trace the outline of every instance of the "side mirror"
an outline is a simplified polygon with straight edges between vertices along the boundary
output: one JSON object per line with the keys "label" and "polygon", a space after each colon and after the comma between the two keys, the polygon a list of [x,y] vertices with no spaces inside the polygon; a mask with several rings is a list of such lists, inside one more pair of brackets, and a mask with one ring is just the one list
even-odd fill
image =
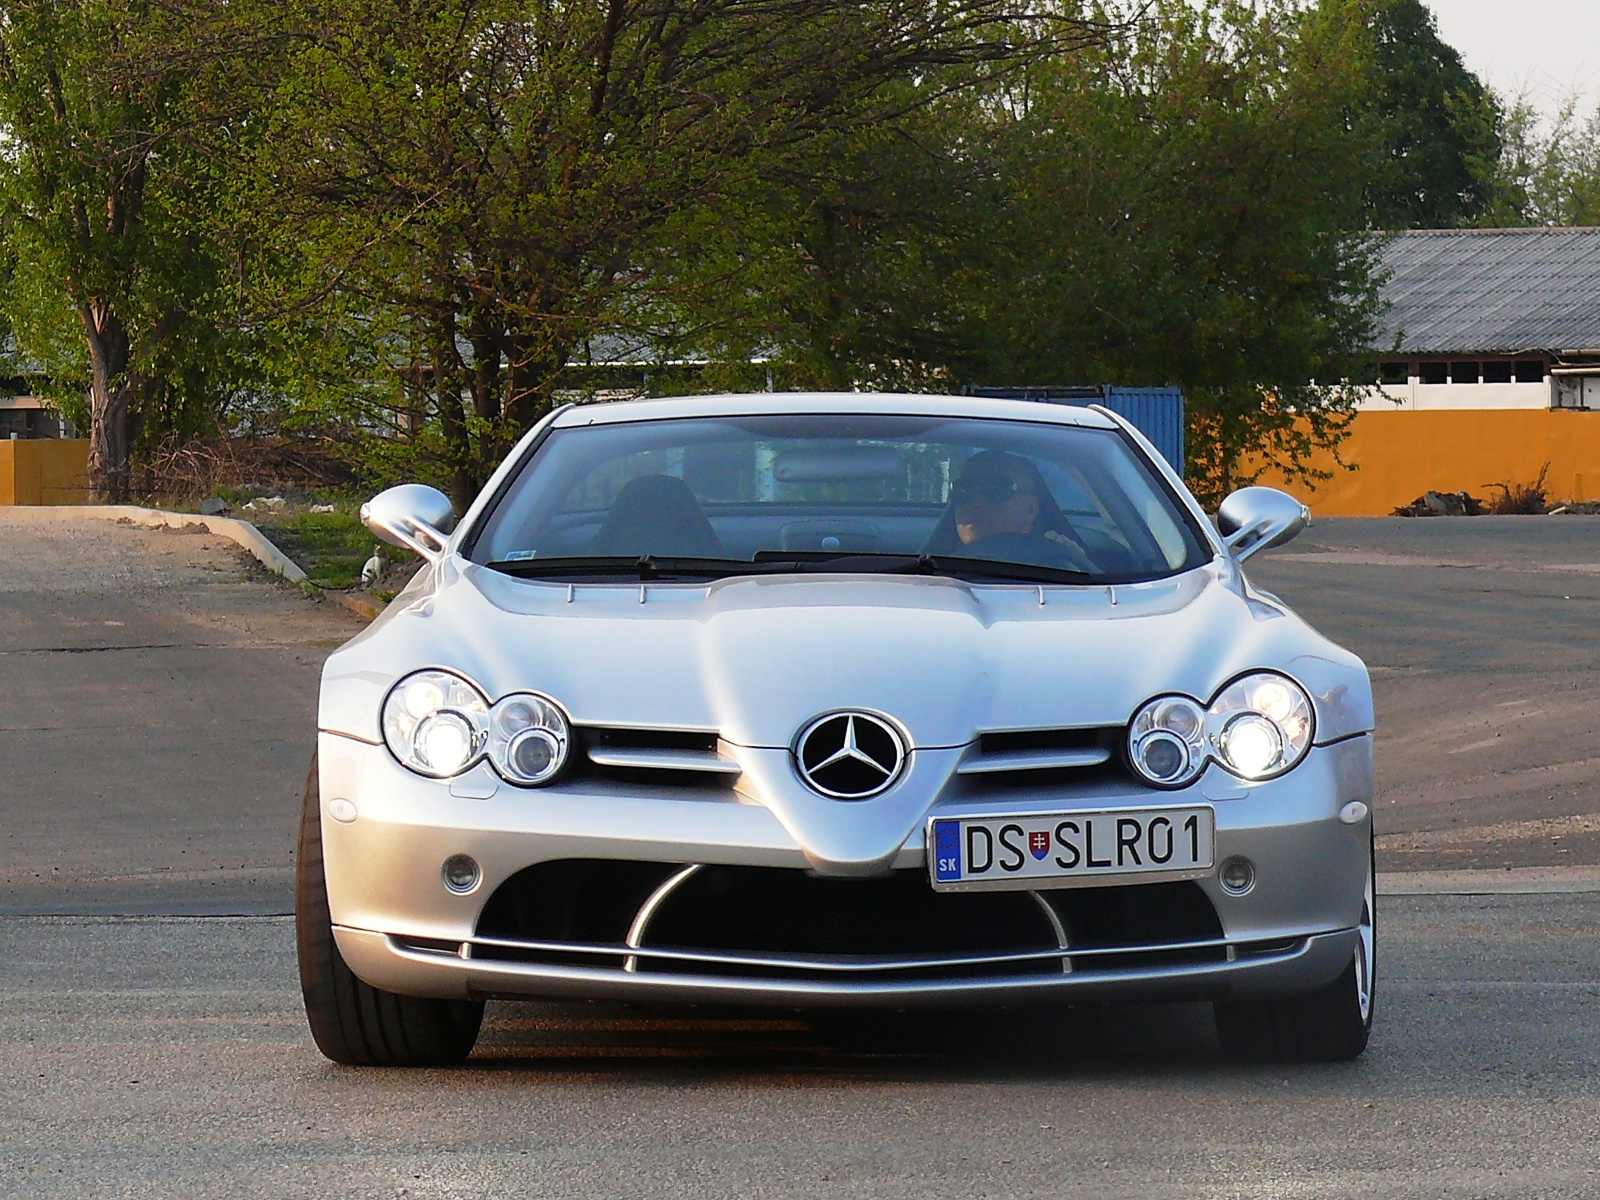
{"label": "side mirror", "polygon": [[1241,562],[1261,550],[1285,544],[1296,536],[1310,523],[1310,511],[1304,504],[1282,491],[1265,487],[1246,487],[1229,495],[1218,509],[1218,526],[1228,550]]}
{"label": "side mirror", "polygon": [[448,497],[433,487],[420,484],[406,484],[387,489],[362,506],[359,516],[365,526],[384,541],[413,550],[429,561],[437,561],[444,553],[447,541],[447,531],[454,523],[453,507]]}

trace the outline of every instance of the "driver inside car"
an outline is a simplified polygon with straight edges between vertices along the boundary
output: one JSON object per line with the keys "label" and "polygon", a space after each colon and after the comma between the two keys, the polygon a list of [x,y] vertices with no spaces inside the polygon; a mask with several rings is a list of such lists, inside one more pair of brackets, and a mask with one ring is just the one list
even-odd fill
{"label": "driver inside car", "polygon": [[1034,464],[1027,458],[1001,451],[979,451],[964,463],[961,475],[951,484],[949,509],[929,542],[929,552],[1032,563],[1036,565],[1084,571],[1092,570],[1092,564]]}

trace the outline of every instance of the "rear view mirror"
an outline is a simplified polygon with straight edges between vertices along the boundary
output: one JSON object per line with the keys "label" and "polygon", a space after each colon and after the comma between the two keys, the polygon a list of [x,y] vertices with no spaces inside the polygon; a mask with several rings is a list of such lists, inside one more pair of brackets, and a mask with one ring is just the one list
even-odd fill
{"label": "rear view mirror", "polygon": [[454,520],[453,506],[447,496],[433,487],[420,484],[406,484],[387,489],[361,507],[360,516],[364,525],[376,535],[389,543],[413,550],[429,561],[435,561],[444,555],[448,531]]}
{"label": "rear view mirror", "polygon": [[1304,504],[1286,493],[1268,487],[1248,487],[1236,491],[1227,497],[1219,508],[1217,522],[1226,546],[1236,559],[1242,562],[1260,550],[1285,544],[1299,534],[1310,522],[1310,511]]}

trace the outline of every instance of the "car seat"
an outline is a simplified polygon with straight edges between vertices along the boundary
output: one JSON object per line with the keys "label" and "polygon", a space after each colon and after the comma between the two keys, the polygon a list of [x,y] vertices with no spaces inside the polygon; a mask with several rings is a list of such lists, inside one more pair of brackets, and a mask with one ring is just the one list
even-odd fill
{"label": "car seat", "polygon": [[598,556],[726,557],[726,550],[689,486],[681,479],[663,474],[633,478],[620,489],[592,542],[590,552]]}

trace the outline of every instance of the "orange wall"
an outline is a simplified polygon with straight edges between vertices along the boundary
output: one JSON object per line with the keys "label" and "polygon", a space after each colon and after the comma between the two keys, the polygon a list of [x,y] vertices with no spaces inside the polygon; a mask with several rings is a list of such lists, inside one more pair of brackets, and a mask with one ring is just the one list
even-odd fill
{"label": "orange wall", "polygon": [[6,439],[0,441],[0,506],[82,504],[91,499],[88,477],[88,439]]}
{"label": "orange wall", "polygon": [[1350,434],[1339,450],[1343,460],[1359,469],[1351,471],[1334,466],[1330,455],[1314,455],[1313,465],[1334,471],[1333,478],[1315,487],[1286,481],[1280,473],[1270,470],[1257,482],[1290,491],[1312,507],[1314,514],[1333,516],[1384,516],[1427,491],[1465,491],[1484,500],[1499,493],[1488,484],[1534,482],[1547,462],[1546,493],[1551,502],[1600,500],[1600,412],[1561,410],[1434,410],[1401,412],[1366,411],[1357,414]]}

